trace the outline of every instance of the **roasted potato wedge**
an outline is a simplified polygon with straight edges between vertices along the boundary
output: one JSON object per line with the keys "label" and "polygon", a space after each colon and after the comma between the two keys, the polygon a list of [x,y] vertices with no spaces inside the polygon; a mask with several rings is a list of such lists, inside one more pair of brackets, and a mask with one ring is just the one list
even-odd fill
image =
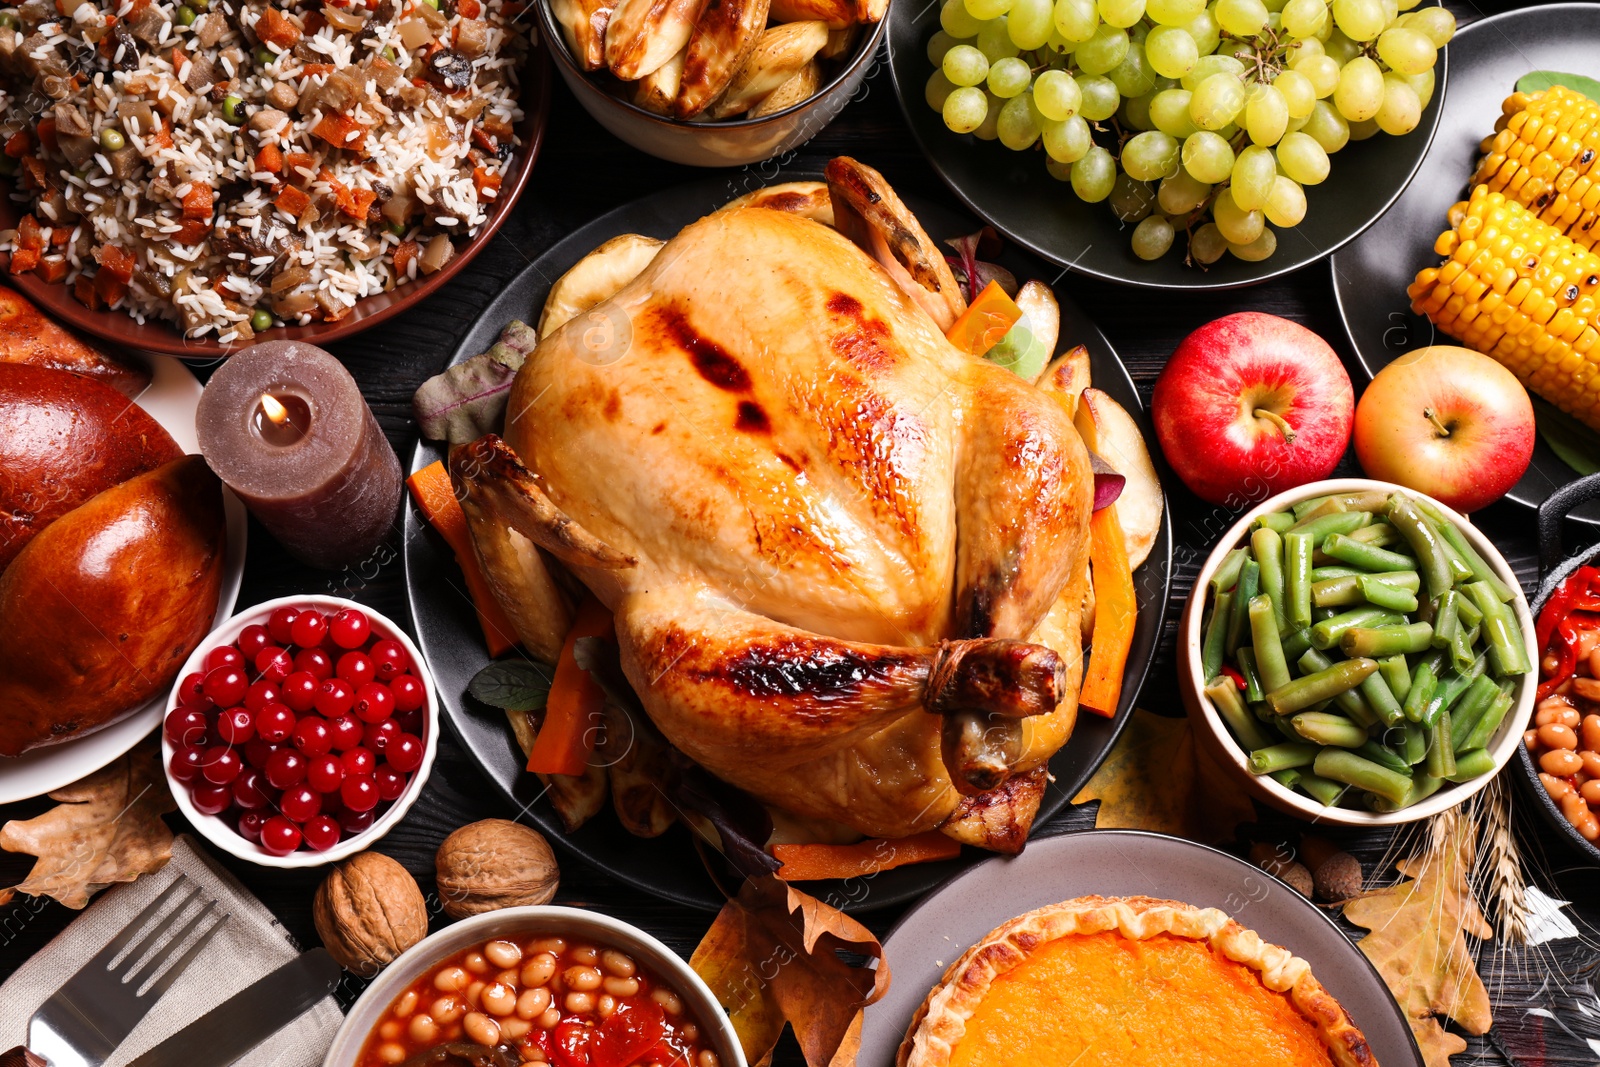
{"label": "roasted potato wedge", "polygon": [[1071,416],[1075,416],[1080,396],[1091,383],[1089,354],[1087,348],[1080,345],[1061,355],[1048,365],[1036,383],[1040,389],[1055,396]]}
{"label": "roasted potato wedge", "polygon": [[[606,767],[592,759],[582,776],[537,774],[567,833],[575,831],[602,809],[609,792],[609,776]],[[522,712],[506,710],[506,715],[516,741],[525,757],[532,751],[543,712]]]}
{"label": "roasted potato wedge", "polygon": [[1136,568],[1147,558],[1160,529],[1163,506],[1162,490],[1151,458],[1137,424],[1125,409],[1103,392],[1092,387],[1084,390],[1074,421],[1087,446],[1125,477],[1125,485],[1116,505],[1119,522],[1123,530],[1131,567]]}
{"label": "roasted potato wedge", "polygon": [[821,69],[817,60],[812,60],[795,75],[783,83],[748,112],[749,117],[756,118],[775,113],[803,102],[815,94],[821,85]]}
{"label": "roasted potato wedge", "polygon": [[685,48],[704,8],[706,0],[620,0],[605,29],[605,62],[615,76],[626,81],[636,81],[653,73]]}
{"label": "roasted potato wedge", "polygon": [[773,210],[780,210],[803,216],[832,227],[834,220],[831,198],[825,182],[803,181],[766,186],[734,199],[717,210],[721,212],[746,207],[763,207]]}
{"label": "roasted potato wedge", "polygon": [[624,234],[609,240],[581,260],[557,280],[546,299],[537,327],[538,335],[544,339],[567,322],[613,296],[641,273],[649,264],[664,242],[635,234]]}
{"label": "roasted potato wedge", "polygon": [[679,93],[688,49],[684,49],[675,55],[655,71],[636,82],[634,101],[637,106],[653,113],[665,116],[670,114],[674,100]]}
{"label": "roasted potato wedge", "polygon": [[671,107],[676,118],[685,119],[698,115],[725,91],[760,39],[766,27],[770,0],[707,0],[707,4],[687,46],[680,85]]}
{"label": "roasted potato wedge", "polygon": [[886,13],[888,5],[888,0],[857,0],[856,7],[856,22],[868,24],[880,22]]}
{"label": "roasted potato wedge", "polygon": [[605,67],[605,41],[608,24],[616,6],[616,0],[551,0],[551,12],[563,29],[569,48],[584,70],[595,71]]}
{"label": "roasted potato wedge", "polygon": [[771,7],[772,22],[782,24],[819,20],[826,23],[830,29],[843,29],[856,22],[857,0],[773,0]]}
{"label": "roasted potato wedge", "polygon": [[726,91],[706,111],[712,119],[721,119],[743,114],[804,68],[827,42],[828,25],[820,19],[772,26],[762,33],[755,46],[733,78]]}
{"label": "roasted potato wedge", "polygon": [[830,29],[828,41],[819,54],[819,58],[823,60],[832,60],[841,58],[854,46],[860,34],[860,25],[853,25],[836,29]]}
{"label": "roasted potato wedge", "polygon": [[625,709],[608,699],[604,708],[605,731],[599,754],[607,766],[613,808],[619,820],[631,834],[646,838],[659,836],[672,826],[676,819],[676,811],[667,799],[665,789],[669,778],[673,773],[667,744],[641,709]]}

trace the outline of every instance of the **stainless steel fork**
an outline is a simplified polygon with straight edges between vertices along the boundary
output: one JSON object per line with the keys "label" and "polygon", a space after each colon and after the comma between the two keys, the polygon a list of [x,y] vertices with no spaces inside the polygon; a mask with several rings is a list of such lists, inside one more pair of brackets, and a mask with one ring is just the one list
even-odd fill
{"label": "stainless steel fork", "polygon": [[[55,1067],[100,1067],[212,938],[228,916],[224,913],[203,930],[198,929],[208,916],[216,915],[217,901],[208,899],[180,928],[177,924],[201,890],[180,876],[33,1013],[29,1026],[28,1048]],[[167,905],[184,889],[188,889],[168,910]],[[159,944],[170,931],[171,937]]]}

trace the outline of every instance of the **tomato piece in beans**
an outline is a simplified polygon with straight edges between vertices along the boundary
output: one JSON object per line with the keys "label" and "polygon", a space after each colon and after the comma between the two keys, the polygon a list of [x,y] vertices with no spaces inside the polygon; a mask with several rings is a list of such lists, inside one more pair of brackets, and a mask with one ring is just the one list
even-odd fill
{"label": "tomato piece in beans", "polygon": [[[1600,697],[1600,678],[1595,673],[1600,664],[1600,635],[1590,628],[1580,631],[1574,653],[1573,673],[1536,706],[1533,727],[1524,734],[1524,741],[1540,772],[1540,777],[1553,802],[1576,831],[1588,841],[1600,841],[1600,820],[1595,813],[1595,802],[1600,799]],[[1548,679],[1559,666],[1559,658],[1551,654],[1541,661],[1542,675]]]}

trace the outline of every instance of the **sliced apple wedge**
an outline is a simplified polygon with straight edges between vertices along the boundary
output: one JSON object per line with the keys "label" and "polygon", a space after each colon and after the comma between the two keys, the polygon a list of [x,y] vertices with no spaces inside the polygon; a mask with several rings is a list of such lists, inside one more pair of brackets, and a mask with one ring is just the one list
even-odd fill
{"label": "sliced apple wedge", "polygon": [[568,321],[615,295],[646,268],[664,242],[636,234],[624,234],[607,241],[576,264],[558,279],[552,287],[543,307],[537,329],[539,338],[545,338]]}
{"label": "sliced apple wedge", "polygon": [[[1055,351],[1060,331],[1060,310],[1058,301],[1049,287],[1037,280],[1030,280],[1020,287],[1014,300],[1024,313],[1036,343],[1044,352],[1044,363],[1048,364]],[[1040,367],[1028,378],[1036,383],[1048,367]]]}
{"label": "sliced apple wedge", "polygon": [[1085,346],[1079,345],[1058,357],[1047,366],[1036,382],[1038,388],[1056,397],[1071,417],[1075,418],[1080,395],[1091,385],[1089,352]]}
{"label": "sliced apple wedge", "polygon": [[1091,387],[1083,390],[1074,420],[1086,446],[1112,466],[1126,481],[1117,503],[1117,515],[1125,537],[1130,566],[1135,569],[1148,557],[1160,529],[1163,505],[1162,489],[1150,455],[1137,424],[1125,409],[1102,391]]}

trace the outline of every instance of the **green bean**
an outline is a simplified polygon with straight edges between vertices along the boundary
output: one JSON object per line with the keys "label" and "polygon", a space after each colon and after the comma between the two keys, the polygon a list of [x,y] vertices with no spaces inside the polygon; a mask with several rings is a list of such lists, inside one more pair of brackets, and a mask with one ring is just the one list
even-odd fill
{"label": "green bean", "polygon": [[1311,579],[1314,584],[1337,578],[1358,576],[1364,572],[1358,569],[1342,565],[1328,565],[1313,568]]}
{"label": "green bean", "polygon": [[1280,632],[1286,629],[1287,618],[1284,605],[1285,586],[1282,539],[1278,532],[1264,528],[1256,531],[1251,538],[1252,553],[1260,569],[1259,579],[1260,591],[1270,599],[1276,623]]}
{"label": "green bean", "polygon": [[1334,498],[1343,502],[1348,510],[1369,512],[1375,514],[1386,514],[1390,495],[1384,490],[1362,490],[1345,494],[1337,494]]}
{"label": "green bean", "polygon": [[1282,641],[1286,661],[1297,659],[1308,649],[1312,647],[1309,626],[1295,631]]}
{"label": "green bean", "polygon": [[1246,682],[1244,698],[1247,703],[1256,703],[1264,700],[1264,692],[1261,686],[1253,646],[1245,645],[1237,650],[1236,657],[1239,670]]}
{"label": "green bean", "polygon": [[1418,602],[1415,592],[1393,585],[1374,575],[1368,575],[1357,579],[1364,598],[1370,603],[1388,610],[1408,613],[1416,611]]}
{"label": "green bean", "polygon": [[1389,548],[1404,544],[1404,539],[1392,525],[1386,521],[1372,524],[1351,532],[1347,535],[1353,540],[1381,548]]}
{"label": "green bean", "polygon": [[1252,559],[1247,560],[1240,572],[1234,591],[1234,601],[1235,609],[1231,613],[1226,638],[1225,647],[1228,654],[1234,654],[1243,641],[1248,622],[1247,611],[1242,609],[1248,605],[1250,599],[1259,593],[1259,565]]}
{"label": "green bean", "polygon": [[1252,642],[1263,687],[1269,693],[1287,684],[1291,680],[1270,598],[1266,595],[1258,595],[1249,602],[1248,609],[1252,635]]}
{"label": "green bean", "polygon": [[1429,647],[1432,629],[1428,623],[1420,622],[1411,624],[1379,627],[1355,627],[1345,631],[1340,640],[1340,647],[1346,656],[1386,657],[1392,655],[1420,652]]}
{"label": "green bean", "polygon": [[1327,515],[1344,513],[1349,510],[1344,504],[1331,496],[1325,496],[1291,506],[1290,510],[1296,519],[1296,526],[1303,526],[1305,523]]}
{"label": "green bean", "polygon": [[[1356,688],[1335,696],[1332,703],[1349,718],[1364,727],[1374,726],[1379,719]],[[1303,676],[1308,676],[1332,667],[1335,662],[1322,652],[1314,649],[1307,649],[1297,661],[1296,665]]]}
{"label": "green bean", "polygon": [[1347,792],[1347,787],[1341,783],[1307,772],[1303,772],[1298,786],[1306,793],[1326,807],[1336,806]]}
{"label": "green bean", "polygon": [[1448,649],[1452,647],[1460,629],[1459,606],[1462,597],[1452,588],[1438,597],[1434,609],[1433,635],[1431,641],[1432,647],[1439,649]]}
{"label": "green bean", "polygon": [[1314,547],[1320,546],[1325,538],[1333,534],[1350,535],[1367,525],[1371,520],[1371,513],[1363,512],[1344,511],[1337,513],[1327,514],[1313,518],[1309,517],[1297,523],[1287,532],[1302,534],[1308,537]]}
{"label": "green bean", "polygon": [[1395,772],[1344,749],[1328,747],[1318,752],[1312,764],[1315,774],[1376,794],[1395,803],[1404,803],[1410,795],[1412,783],[1409,777]]}
{"label": "green bean", "polygon": [[[1414,594],[1420,586],[1420,578],[1415,571],[1397,571],[1372,574],[1357,572],[1316,581],[1312,585],[1312,603],[1319,607],[1344,607],[1364,603],[1378,603],[1369,598],[1364,591],[1364,582],[1373,581],[1381,583],[1379,594],[1398,600],[1397,591]],[[1410,607],[1398,610],[1415,610],[1415,596],[1409,598]],[[1317,573],[1332,568],[1318,568],[1313,571],[1314,578]]]}
{"label": "green bean", "polygon": [[1278,533],[1281,533],[1293,525],[1295,520],[1292,512],[1277,512],[1257,517],[1256,524],[1258,529],[1268,529]]}
{"label": "green bean", "polygon": [[1425,708],[1432,698],[1438,682],[1439,658],[1435,653],[1421,659],[1413,669],[1409,691],[1403,705],[1406,718],[1413,722],[1420,722]]}
{"label": "green bean", "polygon": [[1474,650],[1480,631],[1479,627],[1475,625],[1469,628],[1459,624],[1461,620],[1458,616],[1458,625],[1449,650],[1452,662],[1457,670],[1465,673],[1478,657]]}
{"label": "green bean", "polygon": [[1458,612],[1460,621],[1464,629],[1480,626],[1483,617],[1482,613],[1469,597],[1461,596],[1458,600]]}
{"label": "green bean", "polygon": [[[1409,781],[1409,788],[1405,798],[1401,801],[1397,802],[1370,792],[1364,794],[1363,801],[1370,810],[1380,813],[1392,813],[1400,811],[1437,789],[1442,779],[1433,778],[1418,770]],[[1427,788],[1428,783],[1432,784],[1425,794],[1418,791]]]}
{"label": "green bean", "polygon": [[1322,552],[1331,557],[1368,572],[1379,572],[1412,569],[1417,563],[1412,557],[1354,540],[1344,535],[1335,534],[1327,538],[1321,546]]}
{"label": "green bean", "polygon": [[1472,569],[1451,542],[1441,536],[1439,540],[1454,582],[1460,583],[1472,580],[1474,576]]}
{"label": "green bean", "polygon": [[1396,773],[1410,775],[1411,768],[1400,755],[1378,741],[1370,739],[1356,748],[1357,754]]}
{"label": "green bean", "polygon": [[1499,693],[1497,684],[1484,673],[1476,677],[1451,710],[1452,720],[1452,749],[1459,754],[1466,748],[1465,742],[1468,736]]}
{"label": "green bean", "polygon": [[1483,580],[1465,585],[1464,590],[1483,614],[1482,629],[1489,650],[1491,668],[1502,677],[1526,674],[1531,668],[1522,632],[1512,611],[1496,597],[1491,585]]}
{"label": "green bean", "polygon": [[1311,587],[1312,604],[1316,607],[1346,607],[1365,603],[1357,576],[1341,576],[1313,583]]}
{"label": "green bean", "polygon": [[1306,740],[1318,744],[1346,748],[1357,748],[1367,740],[1367,730],[1348,718],[1335,714],[1316,712],[1302,712],[1291,717],[1291,724],[1297,733]]}
{"label": "green bean", "polygon": [[1275,772],[1268,776],[1285,788],[1292,790],[1299,784],[1303,776],[1303,772],[1297,768],[1289,768]]}
{"label": "green bean", "polygon": [[1334,663],[1329,667],[1267,691],[1267,704],[1280,716],[1303,710],[1320,701],[1329,700],[1356,687],[1369,675],[1377,669],[1377,661],[1365,658],[1354,658]]}
{"label": "green bean", "polygon": [[1427,754],[1424,765],[1426,773],[1435,777],[1447,778],[1456,771],[1456,761],[1451,736],[1451,717],[1447,710],[1440,715],[1438,722],[1432,727]]}
{"label": "green bean", "polygon": [[1241,547],[1233,550],[1225,555],[1222,562],[1210,579],[1210,592],[1214,595],[1233,588],[1238,580],[1243,566],[1250,554],[1248,549]]}
{"label": "green bean", "polygon": [[1509,602],[1513,597],[1513,590],[1506,585],[1476,550],[1460,528],[1452,521],[1431,501],[1419,499],[1416,505],[1430,518],[1441,537],[1448,542],[1467,564],[1475,580],[1488,582],[1494,591],[1496,598],[1502,602]]}
{"label": "green bean", "polygon": [[1249,757],[1249,768],[1252,773],[1258,775],[1270,774],[1276,771],[1307,766],[1312,764],[1318,758],[1319,746],[1313,744],[1297,743],[1284,743],[1255,750]]}
{"label": "green bean", "polygon": [[[1455,702],[1484,671],[1486,666],[1486,659],[1481,656],[1473,660],[1465,671],[1453,671],[1447,675],[1443,675],[1435,696],[1442,700],[1442,707],[1451,708]],[[1438,669],[1443,672],[1445,665],[1442,661]],[[1430,654],[1437,658],[1439,653]]]}
{"label": "green bean", "polygon": [[1207,686],[1204,692],[1243,748],[1250,750],[1267,747],[1271,742],[1245,706],[1233,681],[1224,677]]}
{"label": "green bean", "polygon": [[1311,624],[1311,589],[1310,582],[1311,556],[1314,542],[1308,534],[1292,532],[1283,537],[1284,551],[1285,613],[1288,625],[1292,630]]}
{"label": "green bean", "polygon": [[1379,671],[1370,675],[1361,683],[1360,692],[1368,708],[1370,708],[1377,720],[1388,726],[1394,726],[1403,720],[1403,709],[1399,700],[1392,691],[1385,677],[1384,665],[1381,661]]}
{"label": "green bean", "polygon": [[1498,695],[1491,700],[1490,704],[1464,738],[1463,748],[1468,749],[1485,747],[1498,729],[1514,702],[1514,694],[1511,689],[1502,687]]}
{"label": "green bean", "polygon": [[1231,617],[1234,594],[1230,591],[1217,594],[1202,646],[1202,668],[1203,680],[1208,683],[1217,676],[1223,661],[1227,634]]}
{"label": "green bean", "polygon": [[1291,505],[1290,509],[1293,516],[1297,521],[1302,518],[1309,512],[1322,506],[1333,498],[1328,495],[1307,498]]}
{"label": "green bean", "polygon": [[1494,770],[1494,759],[1484,748],[1479,748],[1456,754],[1456,765],[1455,772],[1449,776],[1449,780],[1456,783],[1462,783],[1490,773]]}
{"label": "green bean", "polygon": [[1415,766],[1425,760],[1428,736],[1428,732],[1419,723],[1405,722],[1403,726],[1404,734],[1400,748],[1401,757],[1409,764]]}
{"label": "green bean", "polygon": [[1440,596],[1454,585],[1455,579],[1442,544],[1438,530],[1418,510],[1413,499],[1408,495],[1397,493],[1391,498],[1389,519],[1406,539],[1416,555],[1427,593],[1430,598]]}
{"label": "green bean", "polygon": [[1313,647],[1324,650],[1334,648],[1347,630],[1357,627],[1372,627],[1401,624],[1407,621],[1403,616],[1385,611],[1380,608],[1369,606],[1348,611],[1317,623],[1311,627],[1310,637]]}
{"label": "green bean", "polygon": [[1391,693],[1398,701],[1404,701],[1409,692],[1411,680],[1410,668],[1404,656],[1391,656],[1380,662],[1380,669]]}

